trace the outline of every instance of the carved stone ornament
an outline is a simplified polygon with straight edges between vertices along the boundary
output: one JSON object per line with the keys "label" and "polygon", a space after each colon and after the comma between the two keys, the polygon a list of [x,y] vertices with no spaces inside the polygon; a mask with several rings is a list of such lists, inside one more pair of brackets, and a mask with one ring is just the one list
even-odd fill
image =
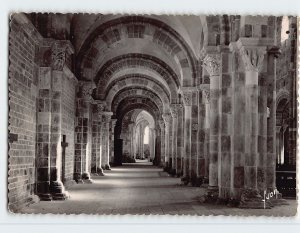
{"label": "carved stone ornament", "polygon": [[161,130],[163,131],[165,129],[165,125],[164,120],[159,120],[159,125]]}
{"label": "carved stone ornament", "polygon": [[[116,124],[117,120],[118,119],[111,119],[111,124],[113,129],[114,128]],[[128,128],[128,123],[127,126]]]}
{"label": "carved stone ornament", "polygon": [[170,113],[166,113],[162,115],[162,117],[166,125],[166,127],[170,125],[169,124],[171,123],[171,117],[172,117]]}
{"label": "carved stone ornament", "polygon": [[111,116],[113,115],[109,114],[106,114],[111,112],[104,112],[102,116],[103,116],[103,122],[106,123],[110,123],[111,121]]}
{"label": "carved stone ornament", "polygon": [[173,118],[178,118],[178,114],[179,110],[180,110],[182,109],[182,105],[180,104],[171,104],[170,107],[170,111]]}
{"label": "carved stone ornament", "polygon": [[205,98],[206,103],[209,103],[210,101],[210,89],[209,85],[205,84],[203,84],[199,86],[198,89],[198,90],[202,92],[203,95],[201,96]]}
{"label": "carved stone ornament", "polygon": [[66,46],[62,46],[58,44],[60,43],[54,42],[52,46],[52,50],[51,59],[52,63],[51,65],[54,70],[62,71],[66,60]]}
{"label": "carved stone ornament", "polygon": [[240,52],[242,59],[244,63],[245,69],[247,71],[255,71],[259,72],[262,68],[263,65],[264,55],[266,53],[266,49],[264,47],[260,48],[258,47],[251,48],[247,48],[243,46],[240,50]]}
{"label": "carved stone ornament", "polygon": [[203,67],[206,69],[210,76],[216,76],[220,75],[221,69],[221,55],[219,54],[207,54],[203,60]]}
{"label": "carved stone ornament", "polygon": [[82,96],[85,100],[92,101],[93,99],[92,97],[93,89],[97,87],[96,86],[94,82],[83,82],[79,85],[81,85],[82,95]]}
{"label": "carved stone ornament", "polygon": [[208,103],[210,102],[210,90],[206,89],[205,90],[204,88],[203,93]]}
{"label": "carved stone ornament", "polygon": [[183,95],[183,99],[184,105],[189,106],[193,105],[192,104],[192,93],[190,92],[184,92],[182,93]]}
{"label": "carved stone ornament", "polygon": [[105,103],[97,103],[97,109],[98,113],[102,113],[105,109]]}

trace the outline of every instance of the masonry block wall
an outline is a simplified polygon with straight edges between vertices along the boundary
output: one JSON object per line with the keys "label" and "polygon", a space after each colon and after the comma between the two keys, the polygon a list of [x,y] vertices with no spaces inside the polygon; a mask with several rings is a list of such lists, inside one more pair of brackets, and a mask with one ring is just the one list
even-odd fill
{"label": "masonry block wall", "polygon": [[75,77],[67,68],[64,73],[63,85],[62,100],[62,135],[65,135],[66,139],[65,139],[68,144],[66,148],[65,155],[65,159],[64,176],[63,178],[65,183],[67,184],[73,180],[74,168],[74,154],[75,146],[74,148],[75,128],[75,117],[74,119],[76,109],[75,102],[75,94],[76,89],[77,81]]}
{"label": "masonry block wall", "polygon": [[8,174],[8,194],[9,208],[12,209],[16,206],[19,206],[28,201],[34,193],[35,187],[35,176],[36,132],[36,115],[37,109],[36,96],[37,82],[36,65],[34,61],[35,51],[37,44],[35,36],[29,32],[30,28],[25,24],[21,24],[16,18],[12,18],[11,23],[11,29],[9,37],[9,98],[9,111],[8,116],[9,122],[9,145]]}

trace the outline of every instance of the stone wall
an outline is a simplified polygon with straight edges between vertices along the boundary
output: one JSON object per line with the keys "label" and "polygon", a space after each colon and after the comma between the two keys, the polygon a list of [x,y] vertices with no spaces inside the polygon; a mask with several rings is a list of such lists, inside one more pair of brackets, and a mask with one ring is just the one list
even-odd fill
{"label": "stone wall", "polygon": [[25,19],[19,16],[17,17],[12,17],[9,38],[9,111],[8,116],[9,122],[9,143],[8,176],[8,196],[9,208],[12,209],[23,204],[33,197],[35,186],[35,169],[36,137],[36,100],[37,78],[36,72],[37,68],[34,60],[37,43],[37,37],[29,33],[34,33],[34,30],[30,32],[30,28]]}
{"label": "stone wall", "polygon": [[77,82],[75,78],[71,72],[65,69],[64,73],[62,99],[62,135],[66,135],[66,141],[69,145],[66,147],[65,158],[65,175],[64,180],[66,184],[73,180],[74,166],[74,142],[75,134],[74,136],[75,130],[75,117],[74,119],[76,109],[75,102],[75,94]]}

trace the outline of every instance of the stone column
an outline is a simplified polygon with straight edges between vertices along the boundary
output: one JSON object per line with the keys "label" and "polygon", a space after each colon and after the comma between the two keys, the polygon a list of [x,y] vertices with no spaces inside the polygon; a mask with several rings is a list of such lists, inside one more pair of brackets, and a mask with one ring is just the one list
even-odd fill
{"label": "stone column", "polygon": [[154,159],[155,149],[155,139],[154,130],[153,128],[149,128],[149,142],[150,158],[149,157],[150,161]]}
{"label": "stone column", "polygon": [[104,176],[103,170],[101,166],[101,146],[102,136],[101,138],[102,132],[102,113],[104,110],[104,105],[103,101],[95,100],[94,103],[93,119],[92,132],[92,138],[93,136],[92,143],[92,151],[91,168],[91,172],[95,175]]}
{"label": "stone column", "polygon": [[45,61],[44,67],[40,67],[39,74],[38,112],[37,117],[37,193],[41,200],[62,200],[67,199],[68,195],[61,180],[62,176],[62,164],[63,160],[62,155],[62,137],[61,133],[62,115],[62,110],[61,110],[64,73],[64,69],[68,69],[65,65],[66,58],[74,52],[69,41],[56,41],[50,40],[45,42],[46,47],[40,50],[43,51],[50,51],[51,57],[49,60],[49,64]]}
{"label": "stone column", "polygon": [[171,104],[170,107],[171,114],[172,118],[172,143],[171,160],[172,158],[171,167],[172,165],[170,173],[172,175],[176,175],[176,169],[177,151],[177,139],[178,121],[178,117],[177,108],[175,104]]}
{"label": "stone column", "polygon": [[200,184],[207,183],[208,179],[209,154],[209,125],[207,125],[207,121],[209,121],[208,113],[209,111],[209,100],[209,84],[201,84],[198,88],[199,92],[198,93],[199,96],[198,101],[198,107],[199,105],[198,112],[198,134],[197,139],[198,143],[197,164],[197,176],[200,183]]}
{"label": "stone column", "polygon": [[51,178],[50,186],[50,190],[53,200],[64,200],[68,198],[68,194],[65,190],[65,188],[61,180],[62,158],[62,149],[61,145],[62,139],[61,131],[62,117],[62,111],[61,107],[62,101],[62,88],[63,72],[61,67],[61,71],[60,69],[53,70],[52,75],[52,86],[51,91],[52,89],[51,110],[51,132],[50,143],[51,147],[50,151],[51,153],[50,158],[51,156],[50,165],[50,180]]}
{"label": "stone column", "polygon": [[230,194],[231,177],[232,149],[233,142],[232,131],[232,102],[233,98],[232,89],[232,55],[230,51],[228,46],[220,46],[219,49],[221,54],[222,72],[220,82],[219,107],[220,124],[219,139],[219,161],[218,165],[219,181],[219,198],[226,201],[230,199],[231,193]]}
{"label": "stone column", "polygon": [[165,142],[165,127],[166,129],[163,119],[161,119],[160,121],[159,119],[160,133],[160,138],[161,154],[161,158],[159,162],[159,166],[163,166],[164,168],[165,164],[165,160],[166,156],[165,145],[166,147]]}
{"label": "stone column", "polygon": [[162,115],[164,121],[165,127],[165,153],[164,168],[167,172],[169,170],[170,158],[169,159],[170,149],[170,135],[171,117],[170,113],[166,113]]}
{"label": "stone column", "polygon": [[177,177],[179,177],[183,175],[182,164],[184,144],[184,134],[183,115],[183,105],[181,104],[172,104],[172,110],[175,115],[176,112],[177,117],[175,121],[174,127],[176,127],[174,135],[174,141],[176,149],[176,157],[175,161],[176,173]]}
{"label": "stone column", "polygon": [[75,160],[74,178],[77,183],[85,182],[86,183],[92,183],[89,172],[89,165],[91,157],[90,155],[91,149],[91,142],[87,139],[89,139],[89,132],[91,132],[91,103],[93,102],[92,93],[93,89],[95,88],[95,84],[92,82],[80,82],[79,87],[77,99],[76,122],[76,127],[75,150],[75,156],[74,160]]}
{"label": "stone column", "polygon": [[[280,54],[279,47],[272,47],[272,49],[268,51],[267,64],[267,73],[268,71],[267,81],[264,88],[260,90],[260,95],[266,95],[266,101],[267,109],[261,107],[259,110],[262,114],[267,111],[265,120],[267,121],[267,142],[266,151],[267,155],[265,160],[266,180],[266,188],[269,192],[273,192],[276,187],[276,141],[277,143],[276,136],[277,131],[276,122],[276,64],[276,59]],[[296,83],[294,87],[296,89]],[[296,101],[296,98],[293,100]]]}
{"label": "stone column", "polygon": [[159,166],[161,165],[161,130],[157,128],[160,126],[156,127],[155,132],[156,136],[155,141],[155,157],[153,163],[154,165]]}
{"label": "stone column", "polygon": [[144,131],[145,127],[144,124],[140,123],[140,155],[141,159],[144,159]]}
{"label": "stone column", "polygon": [[134,127],[134,123],[130,123],[128,126],[129,130],[130,137],[129,135],[130,143],[130,147],[129,156],[133,158],[134,158],[134,145],[135,135],[134,137],[135,132]]}
{"label": "stone column", "polygon": [[221,58],[220,54],[214,53],[216,54],[207,54],[203,61],[203,65],[205,69],[206,69],[210,76],[210,131],[209,136],[210,134],[209,147],[209,191],[212,190],[214,198],[218,192],[218,163],[219,143],[220,121],[219,110],[220,80],[220,68]]}
{"label": "stone column", "polygon": [[253,42],[259,42],[255,40],[242,40],[240,38],[236,45],[242,59],[244,71],[245,105],[244,104],[245,111],[244,128],[244,138],[245,142],[244,147],[244,164],[240,167],[234,167],[234,178],[233,185],[243,188],[239,190],[235,189],[234,191],[241,197],[241,208],[264,208],[264,204],[260,195],[258,188],[264,185],[266,176],[264,166],[265,157],[267,146],[267,121],[266,117],[267,109],[266,101],[264,104],[264,99],[266,100],[263,93],[260,93],[260,88],[259,73],[263,65],[264,59],[264,55],[266,52],[266,47],[262,46],[254,45]]}
{"label": "stone column", "polygon": [[183,173],[182,182],[183,180],[186,184],[190,181],[191,175],[191,138],[192,132],[191,134],[192,128],[192,92],[188,89],[190,88],[182,88],[182,92],[184,107],[184,149],[183,158],[184,156],[183,165]]}
{"label": "stone column", "polygon": [[109,153],[110,148],[109,131],[110,124],[111,120],[111,116],[114,114],[111,112],[104,112],[102,113],[103,119],[103,123],[102,127],[103,131],[102,138],[102,169],[106,170],[110,170],[109,160],[109,156],[110,152]]}
{"label": "stone column", "polygon": [[51,75],[51,67],[39,67],[39,83],[38,102],[37,125],[37,156],[36,160],[37,172],[37,194],[41,200],[51,200],[50,187],[50,152],[51,122]]}
{"label": "stone column", "polygon": [[[110,135],[110,156],[109,163],[112,164],[113,164],[114,160],[114,132],[117,119],[111,119]],[[130,132],[131,131],[127,132],[130,133]]]}

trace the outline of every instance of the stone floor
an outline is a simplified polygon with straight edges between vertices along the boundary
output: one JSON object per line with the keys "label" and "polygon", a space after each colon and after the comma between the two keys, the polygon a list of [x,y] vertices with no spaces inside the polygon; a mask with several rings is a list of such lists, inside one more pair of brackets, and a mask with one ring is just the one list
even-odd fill
{"label": "stone floor", "polygon": [[77,184],[73,186],[68,190],[70,194],[71,198],[65,201],[40,202],[29,206],[19,211],[22,213],[58,213],[79,214],[83,213],[88,214],[173,214],[206,215],[256,215],[279,216],[295,216],[297,208],[297,200],[287,200],[288,205],[278,206],[271,209],[248,209],[230,208],[222,205],[204,204],[199,202],[199,197],[204,194],[205,190],[204,188],[185,186],[180,185],[180,179],[170,177],[159,168],[153,166],[149,163],[143,161],[135,164],[126,164],[121,167],[115,167],[110,171],[106,171],[106,176],[102,177],[93,177],[94,184]]}

